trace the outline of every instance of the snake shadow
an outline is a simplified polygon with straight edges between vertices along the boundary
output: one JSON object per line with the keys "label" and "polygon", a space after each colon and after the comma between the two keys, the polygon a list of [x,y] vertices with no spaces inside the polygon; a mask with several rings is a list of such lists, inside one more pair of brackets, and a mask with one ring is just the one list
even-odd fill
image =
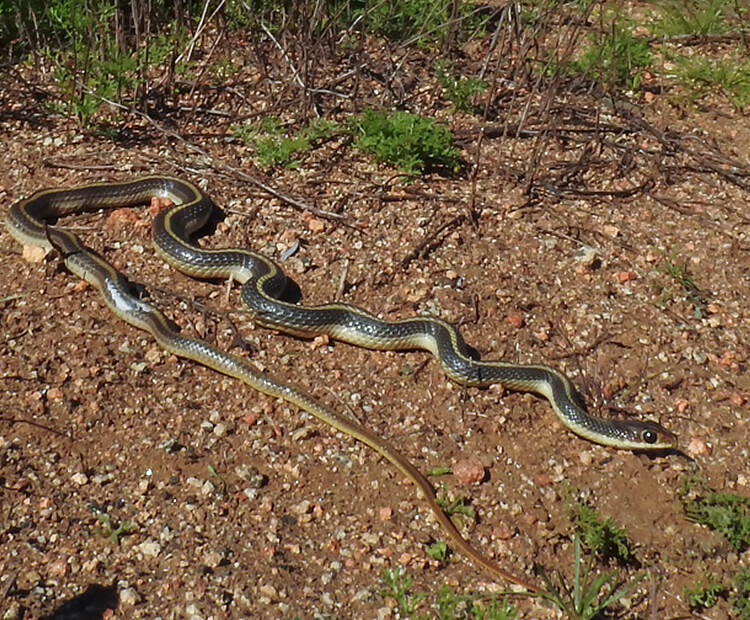
{"label": "snake shadow", "polygon": [[119,603],[119,597],[116,582],[111,585],[105,586],[98,584],[89,584],[85,591],[64,602],[49,615],[43,616],[40,620],[103,620],[107,611],[115,611]]}

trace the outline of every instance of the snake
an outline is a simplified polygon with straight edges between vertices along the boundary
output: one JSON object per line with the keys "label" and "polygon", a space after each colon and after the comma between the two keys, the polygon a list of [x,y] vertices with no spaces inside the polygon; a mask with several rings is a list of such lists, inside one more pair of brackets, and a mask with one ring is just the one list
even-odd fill
{"label": "snake", "polygon": [[87,247],[72,231],[56,225],[59,218],[82,212],[137,206],[155,197],[168,199],[173,205],[155,215],[153,224],[154,249],[169,265],[194,278],[228,278],[242,285],[240,298],[253,323],[305,339],[322,335],[347,343],[376,350],[427,350],[439,361],[445,374],[460,385],[482,387],[497,383],[510,390],[531,392],[546,398],[564,426],[590,441],[617,448],[640,451],[669,450],[677,445],[677,436],[655,421],[603,419],[589,414],[568,377],[550,366],[478,360],[455,327],[439,318],[420,316],[388,321],[347,302],[305,306],[281,299],[288,279],[274,261],[249,249],[204,249],[192,237],[206,225],[215,207],[210,197],[190,181],[159,174],[121,182],[108,182],[42,190],[13,204],[5,217],[6,230],[21,244],[57,251],[67,269],[97,290],[110,310],[118,317],[136,328],[149,332],[164,350],[239,380],[254,389],[293,404],[337,430],[369,446],[387,460],[418,488],[432,513],[461,553],[490,573],[537,593],[540,589],[524,577],[517,576],[479,552],[464,537],[441,507],[431,483],[399,450],[358,421],[331,408],[300,389],[261,371],[245,358],[227,353],[203,340],[184,335],[162,311],[144,299],[139,288],[95,251]]}

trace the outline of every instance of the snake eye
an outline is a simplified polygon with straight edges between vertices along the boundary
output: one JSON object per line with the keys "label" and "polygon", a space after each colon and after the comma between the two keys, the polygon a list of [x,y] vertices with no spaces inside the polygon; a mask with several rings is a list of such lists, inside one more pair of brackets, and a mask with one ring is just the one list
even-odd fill
{"label": "snake eye", "polygon": [[657,435],[655,431],[651,430],[645,430],[642,434],[642,438],[645,443],[652,444],[656,443],[657,439]]}

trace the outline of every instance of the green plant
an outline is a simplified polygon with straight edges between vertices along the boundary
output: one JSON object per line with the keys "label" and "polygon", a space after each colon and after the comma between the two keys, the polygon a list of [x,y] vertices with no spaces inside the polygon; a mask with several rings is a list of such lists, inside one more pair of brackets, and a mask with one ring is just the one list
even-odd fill
{"label": "green plant", "polygon": [[481,34],[488,19],[486,11],[482,11],[472,2],[455,2],[455,0],[383,0],[374,3],[363,0],[356,0],[346,5],[351,7],[348,20],[363,30],[397,41],[412,41],[423,47],[433,47],[437,44],[445,43],[450,44],[467,39],[477,33]]}
{"label": "green plant", "polygon": [[89,508],[95,515],[100,523],[103,527],[95,530],[96,534],[108,539],[115,545],[119,544],[122,538],[133,532],[136,528],[136,524],[130,521],[126,521],[116,525],[108,514],[97,506],[93,505]]}
{"label": "green plant", "polygon": [[589,42],[579,59],[569,63],[568,70],[576,73],[580,73],[602,84],[608,88],[624,88],[633,90],[638,88],[646,71],[653,63],[653,58],[648,41],[643,37],[633,36],[633,31],[635,24],[632,20],[626,19],[618,10],[603,16],[603,30],[589,34]]}
{"label": "green plant", "polygon": [[683,589],[686,599],[691,608],[698,609],[705,609],[715,605],[719,597],[726,592],[725,588],[717,581],[715,575],[707,571],[694,586],[685,586]]}
{"label": "green plant", "polygon": [[453,496],[448,493],[447,486],[443,484],[440,488],[437,499],[439,505],[448,516],[459,526],[461,520],[466,519],[471,522],[476,521],[476,512],[473,507],[466,503],[465,498],[458,496]]}
{"label": "green plant", "polygon": [[452,70],[452,63],[446,59],[441,59],[434,64],[438,80],[444,89],[446,98],[453,103],[455,109],[465,112],[472,112],[472,104],[471,100],[475,95],[486,91],[488,87],[487,81],[477,78],[463,78],[456,75]]}
{"label": "green plant", "polygon": [[429,556],[443,565],[447,560],[450,552],[447,544],[443,541],[437,541],[426,546],[426,551]]}
{"label": "green plant", "polygon": [[453,135],[447,128],[428,118],[405,112],[390,113],[368,109],[364,114],[351,122],[350,129],[356,139],[355,146],[372,155],[380,162],[394,166],[410,176],[419,174],[429,167],[446,167],[455,170],[458,166],[458,151],[452,146]]}
{"label": "green plant", "polygon": [[438,592],[436,604],[437,610],[437,617],[443,620],[451,620],[470,617],[476,620],[510,620],[516,617],[517,612],[515,608],[506,597],[484,597],[476,595],[463,595],[456,593],[454,589],[448,586],[442,586]]}
{"label": "green plant", "polygon": [[[687,258],[683,259],[678,258],[677,247],[669,251],[662,249],[656,248],[656,252],[661,255],[662,259],[659,265],[657,265],[656,271],[665,275],[677,283],[693,306],[694,310],[694,318],[698,319],[703,317],[705,313],[706,300],[702,292],[697,285],[692,274],[689,269]],[[664,291],[658,303],[660,305],[665,305],[670,296],[667,291]]]}
{"label": "green plant", "polygon": [[428,471],[425,475],[429,477],[434,477],[452,473],[452,468],[450,467],[438,466]]}
{"label": "green plant", "polygon": [[713,92],[721,92],[736,109],[742,110],[750,104],[750,63],[738,54],[733,58],[721,59],[711,58],[703,55],[687,56],[669,54],[674,66],[670,73],[681,86],[687,90],[688,98],[692,101],[702,98]]}
{"label": "green plant", "polygon": [[[48,44],[41,48],[42,54],[54,64],[54,73],[60,97],[50,102],[50,107],[55,111],[75,117],[81,126],[86,126],[91,118],[95,116],[105,101],[128,104],[143,95],[153,70],[175,56],[175,48],[187,36],[184,30],[166,20],[167,3],[155,2],[151,8],[154,18],[163,15],[162,32],[150,32],[148,36],[141,35],[134,16],[113,0],[52,0],[41,9],[29,11],[39,23],[36,27],[37,38],[44,40],[55,40],[55,45]],[[179,72],[183,67],[179,64],[174,69]]]}
{"label": "green plant", "polygon": [[658,10],[658,15],[650,25],[650,29],[655,35],[666,36],[693,35],[711,35],[727,33],[731,27],[730,17],[733,0],[661,0],[655,3]]}
{"label": "green plant", "polygon": [[714,491],[707,486],[705,482],[697,478],[687,478],[677,494],[681,498],[685,515],[688,520],[710,528],[722,536],[738,551],[743,551],[750,548],[750,498],[735,494]]}
{"label": "green plant", "polygon": [[233,125],[229,128],[231,134],[254,147],[256,156],[260,165],[265,167],[284,166],[288,168],[296,168],[299,164],[299,160],[293,157],[309,150],[317,143],[331,136],[337,128],[337,123],[323,119],[315,120],[296,134],[286,133],[278,118],[267,116],[261,120],[261,128],[257,129],[243,125]]}
{"label": "green plant", "polygon": [[381,575],[381,579],[388,588],[382,592],[383,596],[388,596],[392,598],[397,602],[400,614],[407,617],[412,617],[421,604],[424,598],[424,593],[413,594],[409,592],[414,579],[403,569],[399,567],[394,569],[385,569]]}
{"label": "green plant", "polygon": [[744,568],[737,573],[734,580],[734,591],[730,597],[733,612],[742,620],[750,620],[750,569]]}
{"label": "green plant", "polygon": [[[633,559],[632,544],[628,538],[626,530],[617,526],[611,518],[602,518],[594,508],[569,496],[568,507],[577,533],[582,537],[584,545],[588,551],[604,559],[615,559],[624,563]],[[571,489],[568,493],[572,496],[575,492]]]}
{"label": "green plant", "polygon": [[565,613],[573,620],[592,620],[631,592],[646,575],[642,574],[627,581],[618,579],[616,570],[594,576],[592,570],[594,555],[589,555],[584,563],[579,535],[577,533],[574,537],[574,569],[573,586],[568,585],[562,576],[558,576],[557,584],[553,582],[542,568],[538,569],[547,589],[541,596]]}

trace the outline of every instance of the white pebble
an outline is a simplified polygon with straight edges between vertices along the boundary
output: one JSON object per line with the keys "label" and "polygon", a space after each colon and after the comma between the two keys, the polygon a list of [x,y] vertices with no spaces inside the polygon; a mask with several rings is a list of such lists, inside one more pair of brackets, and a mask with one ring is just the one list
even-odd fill
{"label": "white pebble", "polygon": [[126,607],[130,607],[136,605],[140,601],[140,597],[134,588],[130,587],[124,589],[119,592],[119,601],[122,605]]}

